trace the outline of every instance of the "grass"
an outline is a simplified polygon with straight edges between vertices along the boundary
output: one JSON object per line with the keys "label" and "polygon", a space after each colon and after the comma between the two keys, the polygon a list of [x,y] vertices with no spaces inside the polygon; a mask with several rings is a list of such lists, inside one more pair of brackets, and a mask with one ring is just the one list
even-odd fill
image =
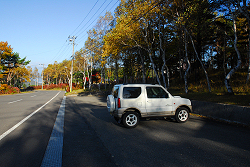
{"label": "grass", "polygon": [[234,95],[230,95],[226,93],[221,93],[197,92],[189,92],[187,95],[183,90],[177,89],[170,89],[168,90],[172,95],[177,96],[177,95],[183,97],[193,100],[208,101],[218,103],[230,104],[244,106],[250,106],[250,94],[248,93],[235,93]]}
{"label": "grass", "polygon": [[[226,93],[218,93],[200,92],[194,92],[190,91],[187,95],[184,91],[185,90],[177,89],[168,89],[169,92],[174,96],[179,96],[193,100],[208,101],[218,103],[230,104],[244,106],[250,106],[250,94],[248,93],[235,93],[234,95],[230,95]],[[76,95],[80,94],[84,92],[96,92],[100,90],[92,90],[92,91],[80,89],[78,90],[74,90],[71,92],[67,92],[66,94],[67,96],[72,95]]]}
{"label": "grass", "polygon": [[230,82],[231,85],[234,93],[234,95],[231,95],[227,93],[227,89],[226,89],[224,81],[225,77],[223,71],[213,70],[208,70],[209,77],[211,89],[211,92],[209,92],[207,86],[207,82],[204,73],[201,71],[199,71],[199,80],[197,81],[196,82],[195,75],[191,75],[189,79],[188,80],[188,90],[189,90],[188,94],[185,93],[183,79],[181,80],[178,78],[174,78],[173,77],[171,86],[169,90],[170,93],[177,96],[178,95],[193,100],[208,101],[218,103],[230,104],[244,106],[250,106],[250,83],[249,81],[246,85],[246,80],[247,72],[243,69],[240,71],[235,73],[231,79]]}
{"label": "grass", "polygon": [[[232,95],[229,94],[224,91],[218,90],[214,90],[210,93],[206,90],[201,88],[198,91],[193,88],[191,89],[190,87],[188,95],[185,93],[184,88],[174,87],[176,88],[171,88],[167,90],[174,96],[179,96],[193,100],[207,101],[211,102],[229,104],[243,106],[250,106],[250,93],[248,90],[247,92],[238,90]],[[71,92],[67,92],[66,94],[67,96],[72,95],[77,95],[83,93],[90,93],[99,92],[99,90],[98,89],[90,90],[86,89],[85,91],[82,89],[78,89],[80,90],[74,90]]]}
{"label": "grass", "polygon": [[77,95],[85,91],[83,89],[79,89],[77,90],[72,90],[72,92],[68,92],[64,93],[67,95],[65,96],[73,95]]}

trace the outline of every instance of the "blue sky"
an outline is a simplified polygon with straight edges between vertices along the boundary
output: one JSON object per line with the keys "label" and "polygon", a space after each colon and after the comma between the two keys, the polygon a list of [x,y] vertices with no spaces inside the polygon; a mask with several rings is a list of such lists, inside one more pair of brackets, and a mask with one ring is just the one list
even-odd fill
{"label": "blue sky", "polygon": [[119,0],[1,0],[0,3],[1,10],[0,14],[1,20],[0,37],[0,41],[7,41],[10,46],[12,47],[14,52],[18,52],[21,58],[26,57],[26,60],[31,60],[30,66],[34,69],[36,66],[40,71],[43,67],[38,64],[45,64],[45,68],[49,64],[53,64],[54,61],[61,62],[66,59],[69,60],[72,53],[72,46],[67,42],[68,36],[77,36],[76,41],[75,51],[79,50],[83,47],[87,37],[87,31],[94,27],[98,18],[104,15],[106,11],[114,12],[114,10],[119,4]]}

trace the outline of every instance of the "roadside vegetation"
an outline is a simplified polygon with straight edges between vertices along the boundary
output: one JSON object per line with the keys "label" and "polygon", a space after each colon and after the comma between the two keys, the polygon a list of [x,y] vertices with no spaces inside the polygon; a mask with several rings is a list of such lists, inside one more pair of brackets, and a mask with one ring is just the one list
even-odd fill
{"label": "roadside vegetation", "polygon": [[[192,1],[186,0],[155,0],[149,1],[133,0],[121,0],[114,13],[108,12],[97,20],[96,25],[88,31],[88,37],[83,47],[74,53],[73,58],[73,89],[81,89],[84,91],[97,91],[102,90],[106,91],[110,90],[113,84],[126,83],[148,83],[159,84],[165,87],[174,95],[179,95],[193,99],[249,106],[250,82],[250,17],[249,13],[250,9],[250,5],[248,1],[244,0],[238,1],[219,1],[196,0]],[[52,88],[55,89],[55,85],[65,84],[69,85],[71,76],[71,67],[72,61],[68,60],[60,62],[55,61],[53,64],[49,64],[43,71],[44,81],[44,85],[49,85],[48,89]],[[15,86],[15,79],[10,80],[1,80],[1,83]],[[37,68],[31,73],[30,78],[34,80],[39,76]],[[18,78],[20,75],[14,75]],[[96,85],[105,85],[99,87]],[[64,88],[68,91],[68,87]]]}
{"label": "roadside vegetation", "polygon": [[20,93],[20,89],[16,87],[12,87],[6,84],[1,84],[0,89],[0,95],[5,94],[11,94]]}
{"label": "roadside vegetation", "polygon": [[[250,59],[249,44],[250,39],[249,30],[249,19],[248,15],[249,5],[246,1],[180,1],[173,0],[163,1],[122,1],[116,9],[114,15],[108,12],[98,20],[95,26],[88,31],[88,37],[83,47],[75,53],[73,69],[74,73],[73,78],[74,83],[83,85],[83,89],[91,88],[92,84],[129,83],[152,83],[159,84],[169,89],[184,91],[185,94],[200,93],[213,93],[227,96],[235,94],[245,95],[249,94]],[[56,62],[48,66],[45,70],[48,83],[62,81],[62,73],[69,82],[71,62],[66,60],[60,63]]]}
{"label": "roadside vegetation", "polygon": [[13,51],[13,48],[9,45],[7,41],[5,42],[1,41],[0,44],[0,94],[10,94],[19,93],[22,85],[24,81],[30,81],[30,74],[32,70],[30,66],[26,66],[31,62],[26,60],[26,58],[21,58],[18,53]]}

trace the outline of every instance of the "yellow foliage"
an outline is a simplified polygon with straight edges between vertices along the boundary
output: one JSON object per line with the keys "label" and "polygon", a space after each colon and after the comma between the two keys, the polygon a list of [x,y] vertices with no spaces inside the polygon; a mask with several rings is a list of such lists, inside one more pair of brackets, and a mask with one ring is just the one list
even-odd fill
{"label": "yellow foliage", "polygon": [[[158,3],[155,1],[135,1],[133,5],[128,5],[127,1],[122,0],[120,4],[117,8],[116,15],[117,13],[117,23],[115,27],[108,33],[104,36],[104,43],[102,55],[102,58],[106,59],[109,58],[112,60],[116,60],[120,57],[118,57],[119,53],[120,53],[127,48],[136,47],[140,47],[145,46],[145,42],[142,35],[143,29],[145,29],[149,21],[153,19],[152,17],[155,17],[154,13],[158,13],[159,9],[153,7]],[[102,65],[106,62],[103,60]]]}
{"label": "yellow foliage", "polygon": [[0,78],[5,78],[3,77],[7,75],[4,74],[0,74]]}
{"label": "yellow foliage", "polygon": [[0,61],[3,57],[4,60],[7,56],[12,56],[12,52],[13,50],[10,45],[9,46],[7,41],[5,42],[1,41],[0,44]]}
{"label": "yellow foliage", "polygon": [[9,87],[8,86],[7,84],[1,84],[0,89],[0,91],[5,90]]}

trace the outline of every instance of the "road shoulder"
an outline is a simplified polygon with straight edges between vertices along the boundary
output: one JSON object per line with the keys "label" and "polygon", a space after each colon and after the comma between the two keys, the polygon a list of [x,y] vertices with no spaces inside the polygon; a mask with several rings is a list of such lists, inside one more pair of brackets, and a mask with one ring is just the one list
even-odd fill
{"label": "road shoulder", "polygon": [[88,123],[84,117],[82,113],[88,109],[83,107],[79,108],[77,103],[75,101],[74,97],[67,97],[66,106],[65,116],[64,137],[63,159],[63,163],[62,163],[64,167],[69,166],[116,166],[112,159],[110,154],[103,144],[101,140],[98,136],[94,130]]}

